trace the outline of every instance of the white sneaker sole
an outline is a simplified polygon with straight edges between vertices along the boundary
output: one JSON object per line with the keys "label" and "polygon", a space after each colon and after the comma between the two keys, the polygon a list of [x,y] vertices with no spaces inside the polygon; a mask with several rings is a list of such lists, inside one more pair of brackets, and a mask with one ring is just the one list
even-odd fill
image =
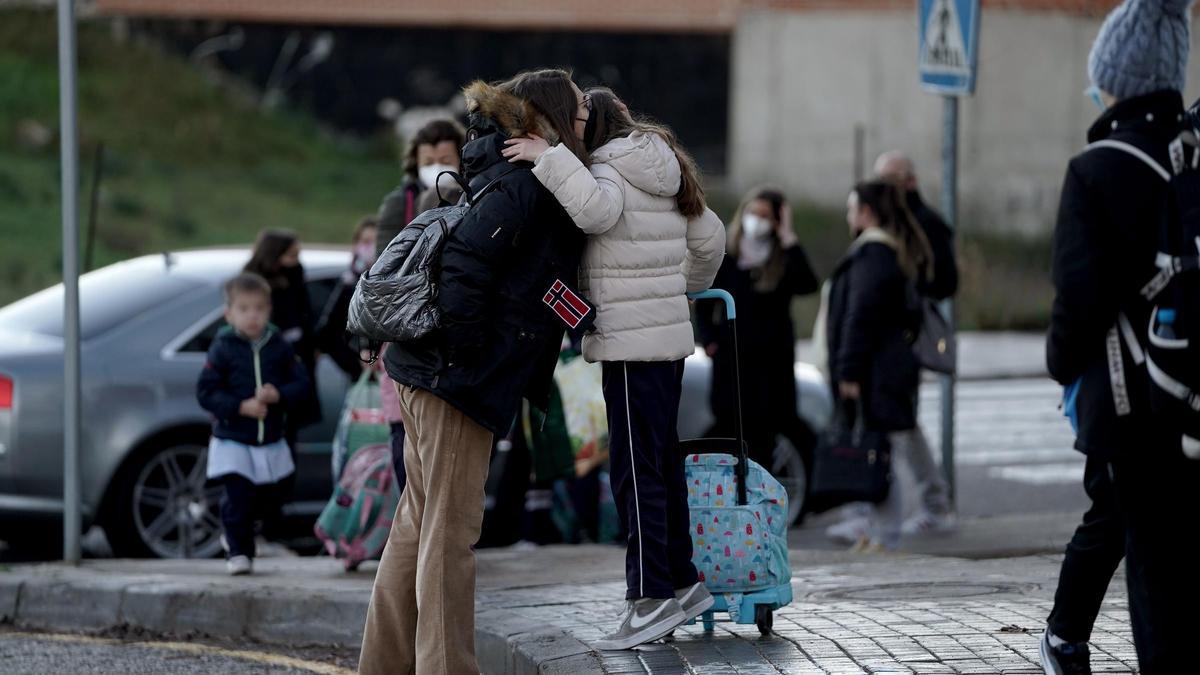
{"label": "white sneaker sole", "polygon": [[710,609],[715,605],[715,597],[710,594],[706,599],[689,608],[685,608],[685,622],[693,620],[698,618]]}
{"label": "white sneaker sole", "polygon": [[687,615],[681,611],[663,618],[656,622],[645,627],[638,632],[622,639],[604,640],[597,641],[594,645],[595,649],[602,651],[619,651],[628,650],[640,645],[655,641],[665,636],[687,621]]}

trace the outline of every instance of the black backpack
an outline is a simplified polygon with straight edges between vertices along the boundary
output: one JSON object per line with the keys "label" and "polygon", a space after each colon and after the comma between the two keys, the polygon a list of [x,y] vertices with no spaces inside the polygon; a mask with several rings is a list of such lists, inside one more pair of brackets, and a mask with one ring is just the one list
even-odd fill
{"label": "black backpack", "polygon": [[494,179],[473,195],[465,179],[453,172],[445,172],[464,188],[463,198],[457,205],[443,206],[422,213],[400,231],[386,247],[371,268],[361,275],[351,299],[347,322],[347,331],[375,343],[412,341],[425,337],[441,326],[441,313],[436,302],[441,255],[446,242],[460,222],[487,194],[495,189],[507,173]]}
{"label": "black backpack", "polygon": [[1154,262],[1159,271],[1141,288],[1141,295],[1152,307],[1148,326],[1132,326],[1125,314],[1120,316],[1117,328],[1129,348],[1135,364],[1145,367],[1150,381],[1150,405],[1157,422],[1181,437],[1182,451],[1190,458],[1200,460],[1200,112],[1194,107],[1185,118],[1180,134],[1169,146],[1170,166],[1163,166],[1140,150],[1117,141],[1102,141],[1092,146],[1121,150],[1142,160],[1171,185],[1168,214],[1159,225],[1159,251]]}

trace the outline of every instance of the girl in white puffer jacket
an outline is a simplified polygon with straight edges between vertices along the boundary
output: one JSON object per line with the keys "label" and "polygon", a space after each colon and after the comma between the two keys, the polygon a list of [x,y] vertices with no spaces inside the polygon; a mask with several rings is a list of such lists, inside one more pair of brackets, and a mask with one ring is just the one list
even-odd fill
{"label": "girl in white puffer jacket", "polygon": [[562,146],[550,147],[539,137],[512,139],[505,153],[512,161],[535,161],[534,175],[553,193],[575,223],[589,238],[580,273],[580,288],[598,308],[594,331],[583,337],[584,358],[603,365],[605,398],[608,410],[613,487],[619,514],[629,529],[626,570],[629,606],[619,630],[595,645],[601,649],[626,649],[657,639],[708,609],[714,603],[691,561],[692,550],[683,459],[678,453],[676,432],[684,359],[694,351],[695,343],[686,293],[709,288],[725,254],[725,229],[719,218],[706,207],[695,165],[668,128],[634,120],[622,102],[608,89],[591,89],[584,98],[590,110],[584,138],[592,152],[590,168]]}

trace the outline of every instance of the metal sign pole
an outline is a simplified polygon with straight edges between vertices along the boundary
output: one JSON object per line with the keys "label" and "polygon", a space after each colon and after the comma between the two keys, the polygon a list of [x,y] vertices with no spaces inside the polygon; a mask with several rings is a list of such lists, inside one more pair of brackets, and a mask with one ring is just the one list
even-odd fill
{"label": "metal sign pole", "polygon": [[78,144],[76,88],[76,28],[74,0],[58,0],[58,52],[59,56],[62,229],[62,265],[64,296],[64,341],[63,508],[63,561],[78,563],[81,557],[80,479],[79,473],[81,360],[79,306],[78,177]]}
{"label": "metal sign pole", "polygon": [[[957,227],[958,151],[959,99],[955,96],[944,96],[943,176],[942,207],[945,220],[952,230]],[[955,445],[955,378],[952,374],[941,375],[941,433],[942,467],[950,493],[951,504],[956,502],[956,489],[954,455]],[[941,310],[952,330],[955,330],[953,297],[941,302]]]}

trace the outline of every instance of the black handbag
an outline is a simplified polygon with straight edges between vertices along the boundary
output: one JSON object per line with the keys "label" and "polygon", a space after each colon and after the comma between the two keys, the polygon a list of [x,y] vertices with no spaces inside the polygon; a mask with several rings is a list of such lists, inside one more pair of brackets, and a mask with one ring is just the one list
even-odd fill
{"label": "black handbag", "polygon": [[957,355],[956,343],[953,329],[934,301],[922,297],[921,302],[922,317],[920,329],[912,346],[913,353],[922,368],[940,373],[953,375],[956,371]]}
{"label": "black handbag", "polygon": [[830,426],[820,439],[815,453],[810,498],[813,510],[822,511],[849,503],[860,502],[880,503],[887,499],[890,490],[891,468],[891,449],[886,433],[866,429],[861,400],[840,402]]}

